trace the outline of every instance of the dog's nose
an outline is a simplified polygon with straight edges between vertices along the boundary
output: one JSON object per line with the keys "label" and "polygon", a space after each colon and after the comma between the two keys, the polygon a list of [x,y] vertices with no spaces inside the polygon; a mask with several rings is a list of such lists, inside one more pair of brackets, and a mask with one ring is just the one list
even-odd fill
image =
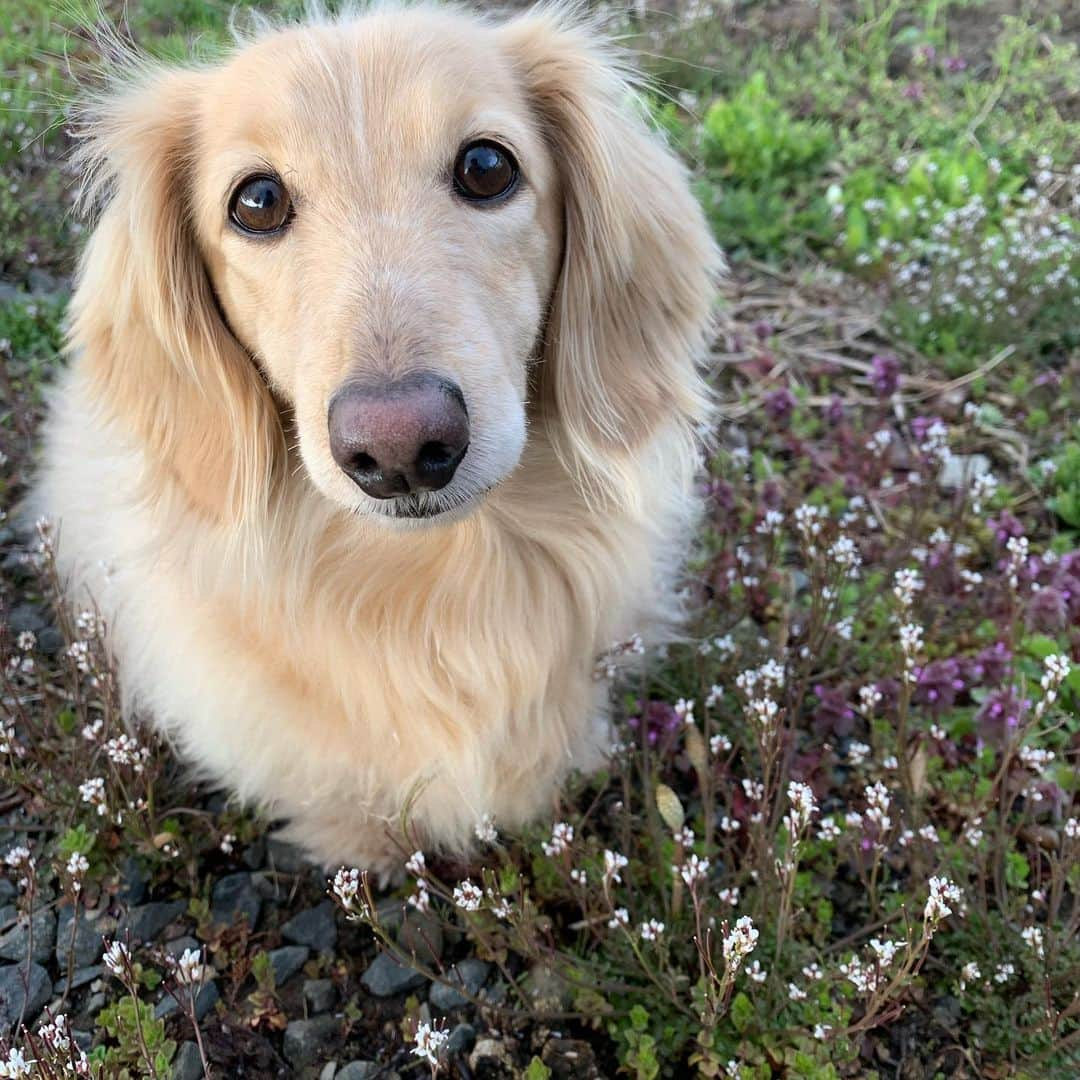
{"label": "dog's nose", "polygon": [[469,419],[461,390],[452,382],[429,373],[412,373],[395,381],[383,383],[347,383],[334,394],[327,409],[331,452],[338,466],[366,493],[373,498],[384,499],[405,494],[438,490],[449,484],[469,445]]}

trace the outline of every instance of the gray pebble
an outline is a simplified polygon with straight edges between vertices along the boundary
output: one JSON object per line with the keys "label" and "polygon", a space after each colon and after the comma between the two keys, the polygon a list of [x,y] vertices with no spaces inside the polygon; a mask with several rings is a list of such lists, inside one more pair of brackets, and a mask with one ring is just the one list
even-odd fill
{"label": "gray pebble", "polygon": [[18,962],[24,960],[30,951],[31,960],[37,963],[48,962],[56,944],[56,927],[57,921],[55,912],[49,909],[41,909],[34,912],[32,919],[20,918],[13,927],[0,937],[0,958]]}
{"label": "gray pebble", "polygon": [[28,604],[21,604],[11,609],[7,621],[12,633],[16,635],[26,630],[36,635],[46,628],[47,622],[40,610],[32,605]]}
{"label": "gray pebble", "polygon": [[198,1047],[194,1041],[188,1041],[181,1044],[174,1058],[171,1075],[171,1080],[200,1080],[205,1075]]}
{"label": "gray pebble", "polygon": [[368,967],[361,980],[366,990],[375,997],[384,998],[393,997],[422,987],[427,980],[421,973],[400,964],[387,953],[381,952]]}
{"label": "gray pebble", "polygon": [[116,936],[119,941],[126,942],[129,934],[132,942],[153,942],[164,929],[184,912],[187,906],[183,900],[176,901],[154,902],[131,908],[121,919],[117,927]]}
{"label": "gray pebble", "polygon": [[283,985],[299,971],[308,960],[311,951],[305,946],[285,946],[270,951],[268,955],[274,974],[275,984],[278,988]]}
{"label": "gray pebble", "polygon": [[70,951],[76,968],[85,968],[95,963],[103,953],[103,936],[115,931],[116,921],[107,916],[94,913],[98,917],[92,918],[85,910],[79,909],[74,939],[72,943],[72,924],[75,910],[70,904],[59,909],[55,949],[56,960],[62,972],[67,970]]}
{"label": "gray pebble", "polygon": [[326,1015],[304,1020],[297,1020],[289,1023],[285,1030],[283,1047],[285,1059],[298,1070],[313,1065],[329,1056],[330,1049],[337,1040],[340,1029],[340,1022],[332,1016]]}
{"label": "gray pebble", "polygon": [[[211,981],[202,986],[195,999],[195,1014],[197,1020],[202,1020],[219,999],[220,995],[216,982]],[[172,995],[167,992],[155,1008],[154,1013],[155,1018],[160,1019],[171,1015],[180,1009],[180,1005]]]}
{"label": "gray pebble", "polygon": [[469,1023],[461,1023],[452,1028],[446,1044],[446,1051],[448,1055],[461,1055],[469,1053],[475,1044],[477,1035],[474,1028]]}
{"label": "gray pebble", "polygon": [[317,951],[324,952],[332,952],[336,944],[338,933],[335,917],[335,906],[331,901],[325,901],[317,906],[300,912],[287,921],[282,928],[282,935],[289,941],[295,944],[308,946]]}
{"label": "gray pebble", "polygon": [[24,1023],[30,1023],[49,1000],[52,990],[51,981],[45,967],[32,962],[11,965],[0,968],[0,1033],[8,1035],[18,1022],[21,1013]]}
{"label": "gray pebble", "polygon": [[294,874],[303,872],[309,866],[309,861],[301,850],[294,845],[275,836],[268,838],[266,851],[268,864],[279,873]]}
{"label": "gray pebble", "polygon": [[249,929],[255,929],[261,908],[262,901],[252,880],[252,874],[245,872],[237,872],[226,876],[218,880],[212,891],[212,914],[215,922],[226,925],[232,925],[235,918],[240,917],[246,918]]}
{"label": "gray pebble", "polygon": [[[490,965],[478,959],[471,958],[462,961],[453,967],[446,975],[447,980],[460,986],[471,995],[475,997],[483,987],[490,972]],[[453,988],[437,982],[433,982],[429,992],[429,1001],[433,1009],[444,1012],[467,1005],[469,1002],[465,995]]]}
{"label": "gray pebble", "polygon": [[327,1012],[331,1010],[336,1002],[337,994],[334,984],[331,979],[310,979],[305,981],[303,988],[304,999],[310,1014],[317,1014]]}

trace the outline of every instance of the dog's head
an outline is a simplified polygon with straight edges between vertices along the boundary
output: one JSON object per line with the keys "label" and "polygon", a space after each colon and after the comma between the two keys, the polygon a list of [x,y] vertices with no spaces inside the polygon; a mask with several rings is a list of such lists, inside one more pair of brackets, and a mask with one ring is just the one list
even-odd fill
{"label": "dog's head", "polygon": [[297,452],[313,485],[341,507],[380,520],[449,520],[475,506],[515,469],[531,431],[551,440],[562,461],[589,494],[617,495],[622,461],[666,423],[689,423],[702,412],[702,385],[695,368],[708,320],[716,253],[681,166],[641,119],[615,56],[593,32],[551,10],[497,24],[440,8],[416,7],[259,33],[222,62],[193,69],[127,68],[117,87],[88,111],[86,161],[109,202],[85,258],[75,307],[74,342],[94,357],[104,401],[133,420],[156,454],[207,507],[249,510],[288,469],[288,454]]}

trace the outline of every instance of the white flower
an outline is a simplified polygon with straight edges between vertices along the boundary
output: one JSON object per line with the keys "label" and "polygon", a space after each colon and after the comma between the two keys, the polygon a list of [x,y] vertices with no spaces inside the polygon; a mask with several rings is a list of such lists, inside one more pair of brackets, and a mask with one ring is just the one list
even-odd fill
{"label": "white flower", "polygon": [[832,544],[828,550],[829,559],[847,573],[853,573],[861,564],[861,557],[853,539],[846,536],[841,536]]}
{"label": "white flower", "polygon": [[540,844],[544,853],[547,857],[553,857],[560,854],[568,849],[574,838],[574,831],[573,826],[565,822],[560,822],[553,825],[551,841]]}
{"label": "white flower", "polygon": [[819,1023],[814,1025],[813,1034],[814,1038],[823,1041],[827,1039],[832,1030],[832,1026]]}
{"label": "white flower", "polygon": [[423,1022],[418,1025],[415,1035],[412,1054],[431,1065],[437,1065],[442,1047],[449,1037],[448,1032],[434,1028],[429,1023]]}
{"label": "white flower", "polygon": [[455,887],[453,891],[453,897],[455,904],[464,910],[470,912],[479,910],[483,899],[483,893],[481,889],[467,879]]}
{"label": "white flower", "polygon": [[723,753],[728,753],[732,748],[732,741],[725,735],[718,733],[710,737],[710,749],[713,755],[717,756]]}
{"label": "white flower", "polygon": [[413,853],[405,863],[405,868],[408,873],[414,877],[419,878],[423,876],[426,869],[426,863],[424,853],[418,850]]}
{"label": "white flower", "polygon": [[741,965],[744,958],[752,952],[756,946],[759,937],[759,933],[749,916],[742,916],[737,920],[733,929],[723,938],[723,954],[727,967],[733,972],[737,971]]}
{"label": "white flower", "polygon": [[426,882],[421,879],[417,881],[415,891],[409,896],[407,901],[409,905],[421,912],[426,912],[430,910],[430,896]]}
{"label": "white flower", "polygon": [[959,905],[962,901],[962,894],[959,888],[947,878],[932,876],[929,880],[929,894],[924,911],[924,917],[928,923],[935,924],[941,919],[949,916],[954,909],[948,905]]}
{"label": "white flower", "polygon": [[622,854],[608,850],[604,850],[604,875],[605,881],[614,882],[622,882],[621,870],[628,866],[628,859]]}
{"label": "white flower", "polygon": [[850,763],[854,766],[858,766],[864,763],[868,758],[871,752],[871,748],[869,745],[853,739],[848,745],[847,750],[847,756]]}
{"label": "white flower", "polygon": [[788,996],[790,1000],[795,1001],[805,1000],[807,996],[807,993],[795,984],[789,982],[788,987]]}
{"label": "white flower", "polygon": [[488,899],[491,905],[491,912],[498,918],[502,920],[509,920],[512,914],[512,906],[508,898],[495,894],[490,888],[488,891]]}
{"label": "white flower", "polygon": [[932,844],[940,844],[940,838],[935,827],[930,824],[921,827],[918,831],[920,837]]}
{"label": "white flower", "polygon": [[718,899],[723,903],[733,907],[737,905],[740,897],[740,891],[738,887],[733,886],[721,889],[718,893]]}
{"label": "white flower", "polygon": [[219,848],[223,854],[229,855],[233,853],[235,844],[237,840],[236,834],[226,832],[223,836],[219,844]]}
{"label": "white flower", "polygon": [[1021,936],[1027,945],[1033,950],[1037,957],[1043,958],[1044,954],[1044,936],[1041,928],[1034,926],[1030,926],[1024,928],[1021,932]]}
{"label": "white flower", "polygon": [[484,814],[475,827],[475,834],[478,840],[489,845],[494,845],[498,840],[498,833],[494,825],[494,821],[492,815],[488,814]]}
{"label": "white flower", "polygon": [[202,961],[202,953],[201,949],[186,949],[176,962],[176,978],[179,985],[189,987],[195,987],[201,985],[205,974],[205,967]]}
{"label": "white flower", "polygon": [[337,872],[332,884],[332,891],[347,909],[358,897],[362,882],[362,876],[359,869],[342,867]]}
{"label": "white flower", "polygon": [[[867,685],[860,688],[859,692],[860,704],[863,711],[868,714],[873,712],[877,705],[879,705],[883,699],[882,693],[873,685]],[[866,752],[869,753],[869,747]]]}
{"label": "white flower", "polygon": [[18,1078],[31,1076],[34,1062],[26,1060],[21,1050],[12,1047],[8,1053],[6,1060],[0,1060],[0,1077]]}
{"label": "white flower", "polygon": [[640,933],[643,940],[651,942],[658,940],[665,930],[665,924],[655,919],[651,919],[646,922],[641,924]]}
{"label": "white flower", "polygon": [[104,719],[99,717],[89,724],[83,726],[81,730],[82,738],[88,741],[95,741],[100,735],[104,727]]}
{"label": "white flower", "polygon": [[89,862],[81,852],[74,852],[69,858],[66,865],[67,874],[72,878],[72,887],[77,893],[81,888],[81,880],[89,868]]}
{"label": "white flower", "polygon": [[962,992],[969,982],[974,982],[981,978],[981,970],[976,962],[972,961],[964,965],[961,971],[959,987]]}
{"label": "white flower", "polygon": [[726,834],[731,834],[740,830],[741,826],[739,821],[724,814],[720,821],[720,830]]}
{"label": "white flower", "polygon": [[707,694],[705,704],[707,709],[712,709],[717,705],[724,695],[724,688],[718,684],[713,684]]}
{"label": "white flower", "polygon": [[788,797],[792,808],[789,815],[789,826],[792,836],[804,829],[809,825],[812,815],[817,812],[817,804],[811,788],[807,784],[797,781],[791,781],[788,786]]}
{"label": "white flower", "polygon": [[914,601],[915,594],[923,590],[924,582],[918,571],[914,569],[901,569],[895,573],[893,592],[902,607],[906,609],[911,607]]}
{"label": "white flower", "polygon": [[831,842],[838,838],[841,833],[841,829],[837,823],[835,817],[829,817],[821,820],[817,833],[817,839],[824,842]]}
{"label": "white flower", "polygon": [[768,972],[760,966],[759,960],[755,960],[746,970],[747,977],[755,983],[764,983],[768,977]]}
{"label": "white flower", "polygon": [[25,846],[19,845],[12,848],[5,854],[4,859],[5,864],[11,868],[18,868],[32,865],[31,851]]}
{"label": "white flower", "polygon": [[694,724],[694,699],[679,699],[674,706],[674,710],[677,716],[687,724]]}
{"label": "white flower", "polygon": [[103,953],[103,963],[114,976],[121,977],[125,975],[130,956],[128,949],[120,941],[111,941]]}
{"label": "white flower", "polygon": [[698,881],[705,879],[710,865],[708,859],[700,857],[692,852],[682,866],[673,868],[678,872],[687,886],[693,888]]}
{"label": "white flower", "polygon": [[608,927],[612,929],[617,929],[621,927],[627,927],[629,924],[629,914],[627,908],[621,907],[614,910],[611,918],[608,923]]}
{"label": "white flower", "polygon": [[1064,834],[1068,839],[1076,839],[1080,838],[1080,818],[1072,817],[1065,821],[1063,828]]}
{"label": "white flower", "polygon": [[819,964],[815,962],[803,967],[802,972],[803,976],[810,981],[820,981],[823,977],[823,972]]}
{"label": "white flower", "polygon": [[882,968],[889,967],[899,951],[904,948],[904,942],[894,941],[885,941],[875,938],[870,941],[870,948]]}
{"label": "white flower", "polygon": [[35,634],[28,630],[24,630],[17,635],[16,644],[21,651],[27,652],[31,651],[35,648],[37,641]]}
{"label": "white flower", "polygon": [[587,873],[584,869],[574,868],[570,872],[570,878],[573,883],[583,887],[587,884]]}
{"label": "white flower", "polygon": [[1007,982],[1015,973],[1015,966],[1011,963],[1007,962],[999,965],[996,969],[993,977],[995,982],[1001,985]]}

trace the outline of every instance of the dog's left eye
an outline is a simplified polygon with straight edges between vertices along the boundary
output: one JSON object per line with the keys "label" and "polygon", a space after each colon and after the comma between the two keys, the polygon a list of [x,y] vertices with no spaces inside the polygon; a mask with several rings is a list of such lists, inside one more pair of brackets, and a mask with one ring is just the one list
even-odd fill
{"label": "dog's left eye", "polygon": [[466,144],[459,152],[453,172],[455,190],[462,197],[473,202],[490,202],[507,196],[515,189],[519,176],[517,164],[510,152],[495,142],[485,140]]}
{"label": "dog's left eye", "polygon": [[274,233],[282,229],[291,219],[292,203],[289,195],[283,184],[274,176],[258,175],[246,178],[234,191],[230,201],[229,210],[230,219],[242,232],[262,234]]}

